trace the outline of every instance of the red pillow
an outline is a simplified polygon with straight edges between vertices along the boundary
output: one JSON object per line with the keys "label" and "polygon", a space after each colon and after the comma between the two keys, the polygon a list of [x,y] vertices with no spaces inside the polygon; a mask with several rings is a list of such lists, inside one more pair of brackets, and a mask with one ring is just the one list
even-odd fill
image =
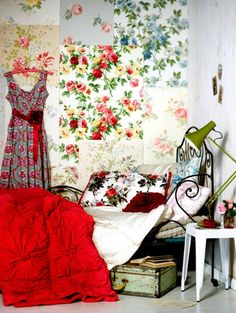
{"label": "red pillow", "polygon": [[166,197],[166,196],[160,193],[149,192],[151,193],[145,192],[147,193],[139,193],[134,196],[129,203],[123,210],[123,212],[137,212],[148,213],[152,210],[165,203]]}

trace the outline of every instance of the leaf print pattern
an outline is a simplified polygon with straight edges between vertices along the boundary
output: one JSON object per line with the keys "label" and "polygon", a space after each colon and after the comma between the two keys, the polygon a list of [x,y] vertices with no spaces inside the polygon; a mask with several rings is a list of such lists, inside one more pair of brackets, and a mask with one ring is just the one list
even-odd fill
{"label": "leaf print pattern", "polygon": [[20,1],[19,5],[24,12],[33,11],[36,9],[41,9],[42,6],[42,2],[46,0],[23,0],[25,1]]}
{"label": "leaf print pattern", "polygon": [[[49,83],[54,85],[58,84],[57,74],[58,72],[58,60],[57,56],[59,51],[57,45],[59,33],[59,29],[55,26],[27,25],[5,25],[4,23],[0,29],[0,34],[2,39],[2,43],[0,46],[0,53],[2,57],[0,61],[0,65],[7,70],[20,69],[27,67],[33,67],[50,70],[54,72],[54,75],[48,77]],[[33,85],[37,79],[37,73],[29,76],[33,78],[26,79],[28,84]],[[25,79],[24,75],[18,75],[17,79],[20,85],[25,85]]]}
{"label": "leaf print pattern", "polygon": [[174,86],[186,86],[186,73],[188,46],[187,45],[187,35],[188,23],[186,5],[186,1],[168,0],[163,0],[159,1],[155,0],[144,1],[132,0],[117,0],[115,6],[115,24],[114,28],[115,34],[115,44],[119,43],[123,45],[137,45],[143,47],[144,50],[145,86]]}

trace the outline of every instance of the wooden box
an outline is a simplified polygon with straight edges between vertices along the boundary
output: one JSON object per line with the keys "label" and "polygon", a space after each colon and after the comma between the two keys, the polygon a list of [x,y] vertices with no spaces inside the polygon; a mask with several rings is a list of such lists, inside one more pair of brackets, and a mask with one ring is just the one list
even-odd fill
{"label": "wooden box", "polygon": [[122,294],[138,296],[155,297],[159,298],[172,289],[176,286],[177,272],[176,265],[174,266],[164,267],[156,269],[154,268],[143,267],[139,265],[129,264],[123,264],[125,265],[116,266],[110,271],[111,281],[113,289],[118,291]]}

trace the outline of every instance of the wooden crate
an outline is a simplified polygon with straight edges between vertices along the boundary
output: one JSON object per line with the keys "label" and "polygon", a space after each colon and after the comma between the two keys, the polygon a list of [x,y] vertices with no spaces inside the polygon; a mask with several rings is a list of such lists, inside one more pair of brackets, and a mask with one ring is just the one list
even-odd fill
{"label": "wooden crate", "polygon": [[110,272],[111,281],[113,289],[117,290],[122,294],[138,296],[155,297],[159,298],[172,289],[176,286],[177,275],[177,271],[176,266],[163,267],[158,269],[143,267],[139,265],[127,264],[114,267]]}

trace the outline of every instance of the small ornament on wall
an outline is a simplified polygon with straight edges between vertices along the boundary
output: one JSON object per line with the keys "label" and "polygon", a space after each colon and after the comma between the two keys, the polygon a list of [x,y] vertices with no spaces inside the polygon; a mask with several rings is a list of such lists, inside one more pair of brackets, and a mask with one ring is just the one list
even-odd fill
{"label": "small ornament on wall", "polygon": [[217,90],[218,92],[217,87],[217,78],[215,75],[212,79],[212,83],[213,93],[214,96],[217,95]]}
{"label": "small ornament on wall", "polygon": [[223,100],[223,86],[221,83],[218,87],[218,84],[217,77],[220,82],[222,78],[223,67],[222,64],[218,64],[217,72],[217,76],[214,76],[212,79],[212,88],[213,94],[214,96],[218,95],[217,99],[218,103],[222,104]]}
{"label": "small ornament on wall", "polygon": [[223,96],[223,87],[221,84],[219,88],[218,101],[221,105],[222,104]]}
{"label": "small ornament on wall", "polygon": [[223,69],[222,64],[219,64],[218,67],[218,77],[220,81],[222,78],[222,73]]}

